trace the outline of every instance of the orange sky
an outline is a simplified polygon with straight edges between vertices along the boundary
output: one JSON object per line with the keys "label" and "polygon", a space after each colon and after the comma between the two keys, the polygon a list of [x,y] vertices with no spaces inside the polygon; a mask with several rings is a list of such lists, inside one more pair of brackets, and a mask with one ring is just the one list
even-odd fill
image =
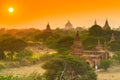
{"label": "orange sky", "polygon": [[[54,27],[64,27],[64,24],[69,20],[72,22],[75,27],[78,26],[84,26],[88,27],[92,25],[94,20],[97,19],[98,22],[102,27],[106,18],[108,19],[111,26],[114,27],[118,27],[120,24],[120,0],[0,0],[0,25],[2,26],[4,25],[8,27],[10,26],[19,27],[23,26],[23,25],[27,27],[32,27],[43,28],[48,22]],[[12,6],[15,10],[13,14],[11,14],[8,12],[8,8]]]}

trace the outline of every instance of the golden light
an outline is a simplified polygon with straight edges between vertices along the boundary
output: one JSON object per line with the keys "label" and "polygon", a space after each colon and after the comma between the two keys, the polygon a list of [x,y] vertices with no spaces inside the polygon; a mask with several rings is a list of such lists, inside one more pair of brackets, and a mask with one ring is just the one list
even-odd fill
{"label": "golden light", "polygon": [[12,8],[9,8],[8,10],[10,13],[14,12],[14,8],[10,7]]}

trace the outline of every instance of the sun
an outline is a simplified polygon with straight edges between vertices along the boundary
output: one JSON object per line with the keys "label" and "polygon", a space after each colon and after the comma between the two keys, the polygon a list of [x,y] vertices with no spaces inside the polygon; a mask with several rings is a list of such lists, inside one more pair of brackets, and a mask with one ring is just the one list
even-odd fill
{"label": "sun", "polygon": [[7,10],[11,13],[15,12],[14,11],[14,8],[11,7]]}

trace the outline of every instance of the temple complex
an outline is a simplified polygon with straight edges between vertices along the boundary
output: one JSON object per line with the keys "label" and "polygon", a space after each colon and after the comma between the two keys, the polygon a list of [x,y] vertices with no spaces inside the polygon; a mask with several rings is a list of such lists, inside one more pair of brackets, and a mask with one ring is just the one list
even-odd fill
{"label": "temple complex", "polygon": [[71,48],[71,55],[78,56],[85,58],[86,62],[92,67],[97,68],[95,69],[99,68],[100,64],[100,60],[107,59],[109,58],[109,52],[107,51],[107,47],[106,43],[104,43],[104,47],[103,48],[100,42],[100,40],[98,40],[98,42],[94,50],[84,50],[82,44],[81,39],[80,39],[78,31],[77,32],[76,36],[73,42],[73,44]]}

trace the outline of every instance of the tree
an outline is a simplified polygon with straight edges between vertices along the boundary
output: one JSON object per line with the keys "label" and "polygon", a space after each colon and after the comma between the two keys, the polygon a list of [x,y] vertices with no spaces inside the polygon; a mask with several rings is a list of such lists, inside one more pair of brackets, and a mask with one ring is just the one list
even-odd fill
{"label": "tree", "polygon": [[19,39],[13,38],[9,38],[2,40],[0,43],[0,50],[7,51],[10,53],[8,54],[11,58],[12,60],[13,58],[14,52],[18,52],[22,50],[26,47],[27,44],[23,41]]}
{"label": "tree", "polygon": [[115,59],[120,65],[120,51],[118,51],[114,53],[113,59]]}
{"label": "tree", "polygon": [[83,40],[84,49],[86,50],[90,50],[96,47],[96,46],[98,39],[96,37],[88,36],[88,38],[87,36],[85,40]]}
{"label": "tree", "polygon": [[17,59],[21,59],[33,57],[31,56],[33,55],[32,51],[26,49],[24,50],[23,50],[17,53],[16,56]]}
{"label": "tree", "polygon": [[47,71],[44,73],[46,80],[97,80],[96,77],[96,75],[92,69],[93,68],[90,68],[88,64],[82,59],[78,57],[67,55],[61,55],[57,56],[47,62],[43,65],[43,68]]}
{"label": "tree", "polygon": [[111,52],[112,51],[119,51],[120,49],[120,44],[119,46],[120,42],[120,41],[114,41],[109,44]]}
{"label": "tree", "polygon": [[66,50],[71,48],[71,46],[73,43],[74,38],[70,36],[64,36],[60,38],[57,43],[56,48],[59,49],[63,48],[66,49]]}
{"label": "tree", "polygon": [[0,50],[0,59],[2,60],[6,58],[4,51]]}
{"label": "tree", "polygon": [[103,35],[103,31],[101,26],[97,25],[95,25],[90,28],[89,29],[89,34],[93,36],[102,36]]}
{"label": "tree", "polygon": [[100,65],[100,67],[106,71],[110,66],[112,62],[110,61],[112,60],[101,60]]}

